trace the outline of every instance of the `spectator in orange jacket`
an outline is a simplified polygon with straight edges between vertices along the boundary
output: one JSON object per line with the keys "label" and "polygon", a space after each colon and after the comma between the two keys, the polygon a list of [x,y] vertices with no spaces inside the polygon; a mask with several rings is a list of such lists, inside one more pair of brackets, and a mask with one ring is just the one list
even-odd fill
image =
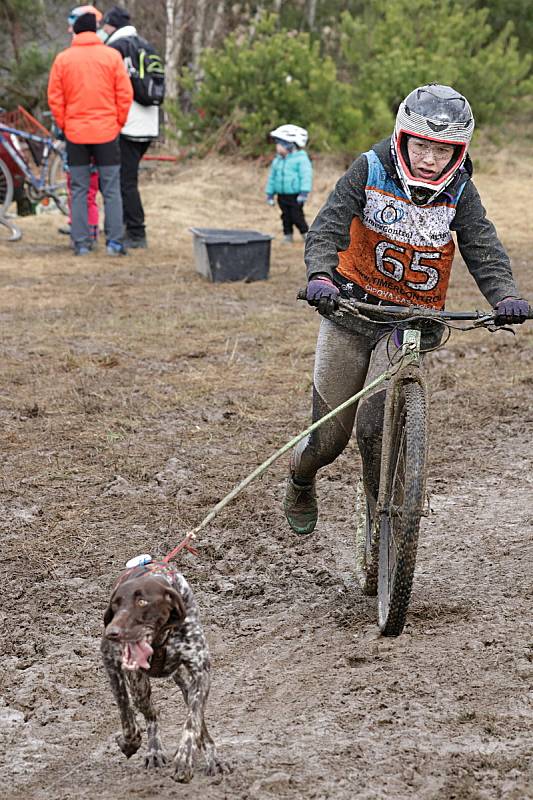
{"label": "spectator in orange jacket", "polygon": [[52,66],[48,88],[48,102],[56,123],[64,132],[67,143],[67,155],[72,180],[72,210],[71,237],[76,255],[87,255],[92,248],[87,213],[87,198],[90,180],[90,163],[93,158],[98,170],[100,189],[104,199],[106,244],[108,255],[126,255],[123,243],[122,203],[120,188],[120,160],[119,133],[126,120],[133,97],[132,86],[119,53],[103,44],[96,34],[97,22],[94,12],[88,12],[77,17],[73,25],[74,38],[70,47],[58,54]]}

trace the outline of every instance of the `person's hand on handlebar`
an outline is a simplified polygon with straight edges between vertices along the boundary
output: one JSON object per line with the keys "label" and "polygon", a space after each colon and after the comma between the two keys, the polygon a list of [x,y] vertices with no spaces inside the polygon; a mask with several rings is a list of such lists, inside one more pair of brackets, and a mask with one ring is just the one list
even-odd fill
{"label": "person's hand on handlebar", "polygon": [[309,304],[316,307],[321,314],[332,314],[338,307],[339,290],[327,275],[315,275],[309,282],[306,289],[306,299]]}
{"label": "person's hand on handlebar", "polygon": [[507,297],[497,303],[494,309],[495,313],[495,325],[518,324],[522,324],[528,317],[530,310],[529,304],[526,300],[518,298]]}

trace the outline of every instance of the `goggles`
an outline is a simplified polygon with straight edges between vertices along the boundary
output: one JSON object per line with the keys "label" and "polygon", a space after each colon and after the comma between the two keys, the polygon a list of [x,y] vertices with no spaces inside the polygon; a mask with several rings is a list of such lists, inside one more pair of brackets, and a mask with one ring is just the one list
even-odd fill
{"label": "goggles", "polygon": [[455,150],[455,146],[451,144],[440,142],[433,142],[421,140],[414,137],[410,137],[407,143],[408,151],[416,157],[424,157],[431,154],[435,161],[447,163],[453,157]]}

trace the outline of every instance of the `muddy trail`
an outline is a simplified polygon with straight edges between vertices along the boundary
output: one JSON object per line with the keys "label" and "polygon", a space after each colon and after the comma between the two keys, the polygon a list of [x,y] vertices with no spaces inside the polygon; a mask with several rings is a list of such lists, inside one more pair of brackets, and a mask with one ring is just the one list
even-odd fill
{"label": "muddy trail", "polygon": [[[0,244],[2,340],[0,411],[3,456],[0,489],[2,540],[0,733],[4,796],[10,800],[153,798],[308,798],[344,800],[522,800],[531,796],[531,751],[531,598],[533,324],[511,334],[455,333],[445,347],[431,355],[431,456],[428,515],[423,519],[413,596],[405,632],[395,640],[378,637],[375,601],[361,595],[354,578],[354,503],[359,464],[354,442],[318,479],[321,518],[314,536],[300,540],[289,532],[280,509],[288,459],[283,459],[232,503],[198,538],[198,556],[180,554],[178,564],[195,591],[212,652],[214,681],[207,714],[211,732],[234,771],[221,779],[207,778],[199,768],[189,786],[172,782],[170,765],[155,773],[143,770],[143,748],[127,762],[113,741],[120,721],[98,656],[103,614],[113,582],[128,559],[142,551],[163,557],[228,492],[274,450],[308,424],[317,314],[294,299],[304,280],[302,244],[282,245],[277,212],[262,204],[264,167],[213,160],[144,171],[150,249],[112,260],[101,252],[75,259],[56,230],[61,220],[52,214],[21,220],[25,237],[15,245]],[[189,226],[249,228],[275,234],[268,282],[210,285],[195,272]],[[532,222],[526,182],[504,163],[491,174],[480,174],[477,185],[511,255],[521,291],[533,298],[533,275],[528,237]],[[185,709],[173,682],[155,682],[155,700],[162,713],[162,735],[168,754],[176,747]],[[454,268],[448,308],[486,307],[459,257]],[[342,168],[317,161],[315,190],[308,214],[312,219]]]}

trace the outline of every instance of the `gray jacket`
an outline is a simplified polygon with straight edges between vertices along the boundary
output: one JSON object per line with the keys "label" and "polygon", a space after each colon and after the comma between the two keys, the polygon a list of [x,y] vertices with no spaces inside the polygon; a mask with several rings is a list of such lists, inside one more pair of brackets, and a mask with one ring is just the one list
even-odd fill
{"label": "gray jacket", "polygon": [[[509,258],[498,237],[494,226],[487,217],[476,188],[471,179],[473,168],[468,157],[465,166],[448,189],[452,194],[462,181],[466,184],[458,202],[455,216],[450,227],[457,235],[457,241],[461,255],[481,292],[492,306],[505,297],[521,297],[513,278]],[[338,253],[347,249],[350,241],[350,226],[354,217],[361,217],[366,201],[365,189],[368,173],[368,163],[365,155],[360,155],[340,179],[314,221],[306,238],[305,253],[308,280],[317,273],[327,274],[338,284],[345,283],[345,279],[336,270],[338,263]],[[373,148],[388,174],[400,185],[390,154],[390,138],[376,144]]]}

